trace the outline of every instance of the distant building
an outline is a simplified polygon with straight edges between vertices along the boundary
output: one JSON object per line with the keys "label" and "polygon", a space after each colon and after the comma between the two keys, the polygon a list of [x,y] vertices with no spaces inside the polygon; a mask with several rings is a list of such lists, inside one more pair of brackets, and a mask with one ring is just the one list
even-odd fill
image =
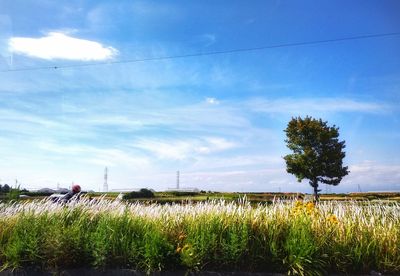
{"label": "distant building", "polygon": [[49,188],[43,188],[38,190],[35,192],[40,193],[45,193],[52,194],[57,192],[53,189]]}
{"label": "distant building", "polygon": [[127,188],[122,188],[124,189],[112,189],[108,192],[129,192],[138,191],[141,189],[135,189],[129,188],[131,189]]}
{"label": "distant building", "polygon": [[[138,188],[132,189],[132,188],[130,189],[127,188],[123,189],[113,189],[108,192],[118,192],[122,193],[133,192],[139,192],[142,188]],[[146,189],[152,191],[153,193],[156,192],[154,189],[147,188],[143,188]]]}
{"label": "distant building", "polygon": [[167,192],[168,191],[173,192],[192,192],[197,193],[201,191],[197,188],[190,187],[186,187],[184,188],[178,188],[180,189],[174,188],[168,188]]}

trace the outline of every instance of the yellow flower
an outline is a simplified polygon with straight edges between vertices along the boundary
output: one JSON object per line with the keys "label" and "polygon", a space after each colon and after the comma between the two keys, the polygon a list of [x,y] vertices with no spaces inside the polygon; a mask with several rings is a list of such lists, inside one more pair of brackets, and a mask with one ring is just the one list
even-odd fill
{"label": "yellow flower", "polygon": [[303,207],[303,203],[300,201],[296,201],[295,204],[295,208],[302,208]]}
{"label": "yellow flower", "polygon": [[330,223],[337,224],[339,222],[336,216],[332,214],[333,215],[328,216],[327,219]]}
{"label": "yellow flower", "polygon": [[296,200],[295,205],[293,208],[294,213],[296,214],[302,211],[303,207],[303,203],[301,201],[297,201]]}
{"label": "yellow flower", "polygon": [[313,202],[309,202],[306,204],[306,208],[309,210],[311,210],[315,208],[315,204]]}

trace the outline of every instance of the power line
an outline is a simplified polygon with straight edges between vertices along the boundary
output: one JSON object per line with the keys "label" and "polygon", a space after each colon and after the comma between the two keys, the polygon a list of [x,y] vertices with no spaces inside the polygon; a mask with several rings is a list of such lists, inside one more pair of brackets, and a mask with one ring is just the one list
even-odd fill
{"label": "power line", "polygon": [[106,65],[121,64],[141,62],[165,60],[186,58],[193,57],[207,56],[216,55],[236,53],[245,52],[257,51],[269,49],[310,45],[322,44],[326,43],[365,39],[387,37],[392,36],[396,36],[400,35],[400,32],[396,32],[392,33],[386,33],[365,35],[346,37],[330,39],[299,42],[279,44],[255,47],[247,48],[241,48],[217,51],[201,52],[188,54],[176,55],[164,56],[152,57],[136,59],[130,59],[114,61],[89,63],[81,64],[61,65],[37,67],[29,67],[12,69],[2,70],[0,72],[8,72],[27,71],[55,69],[73,68]]}

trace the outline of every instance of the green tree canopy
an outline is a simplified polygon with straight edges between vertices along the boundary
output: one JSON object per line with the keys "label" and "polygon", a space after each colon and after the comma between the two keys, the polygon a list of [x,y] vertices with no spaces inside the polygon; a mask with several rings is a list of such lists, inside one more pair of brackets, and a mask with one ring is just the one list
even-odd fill
{"label": "green tree canopy", "polygon": [[6,193],[10,192],[11,188],[8,184],[4,184],[6,185],[2,186],[0,192],[5,193]]}
{"label": "green tree canopy", "polygon": [[287,138],[285,141],[288,147],[293,153],[289,154],[284,157],[287,167],[287,172],[295,175],[299,182],[304,179],[308,179],[310,184],[314,189],[315,200],[318,200],[318,183],[334,185],[338,185],[344,176],[346,176],[349,172],[347,167],[343,165],[345,141],[339,141],[339,129],[335,126],[329,127],[326,122],[307,116],[304,120],[300,117],[294,118],[289,122],[285,131]]}
{"label": "green tree canopy", "polygon": [[126,199],[146,198],[152,198],[154,197],[154,193],[151,190],[143,188],[138,191],[133,191],[129,193],[124,195],[123,198]]}

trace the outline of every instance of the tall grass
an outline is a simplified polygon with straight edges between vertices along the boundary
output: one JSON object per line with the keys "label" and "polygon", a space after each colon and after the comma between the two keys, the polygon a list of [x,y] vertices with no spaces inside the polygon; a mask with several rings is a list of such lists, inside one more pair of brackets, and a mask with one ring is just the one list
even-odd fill
{"label": "tall grass", "polygon": [[396,203],[390,205],[375,203],[347,203],[325,202],[315,206],[311,203],[303,203],[298,201],[276,202],[272,205],[252,207],[247,202],[231,203],[215,201],[190,205],[149,205],[137,203],[127,204],[122,202],[105,200],[91,201],[85,199],[65,205],[42,201],[36,201],[24,203],[0,204],[0,265],[2,269],[28,267],[53,270],[70,267],[84,267],[107,268],[111,267],[130,268],[146,271],[177,270],[234,270],[280,272],[303,275],[321,275],[327,272],[360,273],[374,271],[400,273],[400,205]]}

